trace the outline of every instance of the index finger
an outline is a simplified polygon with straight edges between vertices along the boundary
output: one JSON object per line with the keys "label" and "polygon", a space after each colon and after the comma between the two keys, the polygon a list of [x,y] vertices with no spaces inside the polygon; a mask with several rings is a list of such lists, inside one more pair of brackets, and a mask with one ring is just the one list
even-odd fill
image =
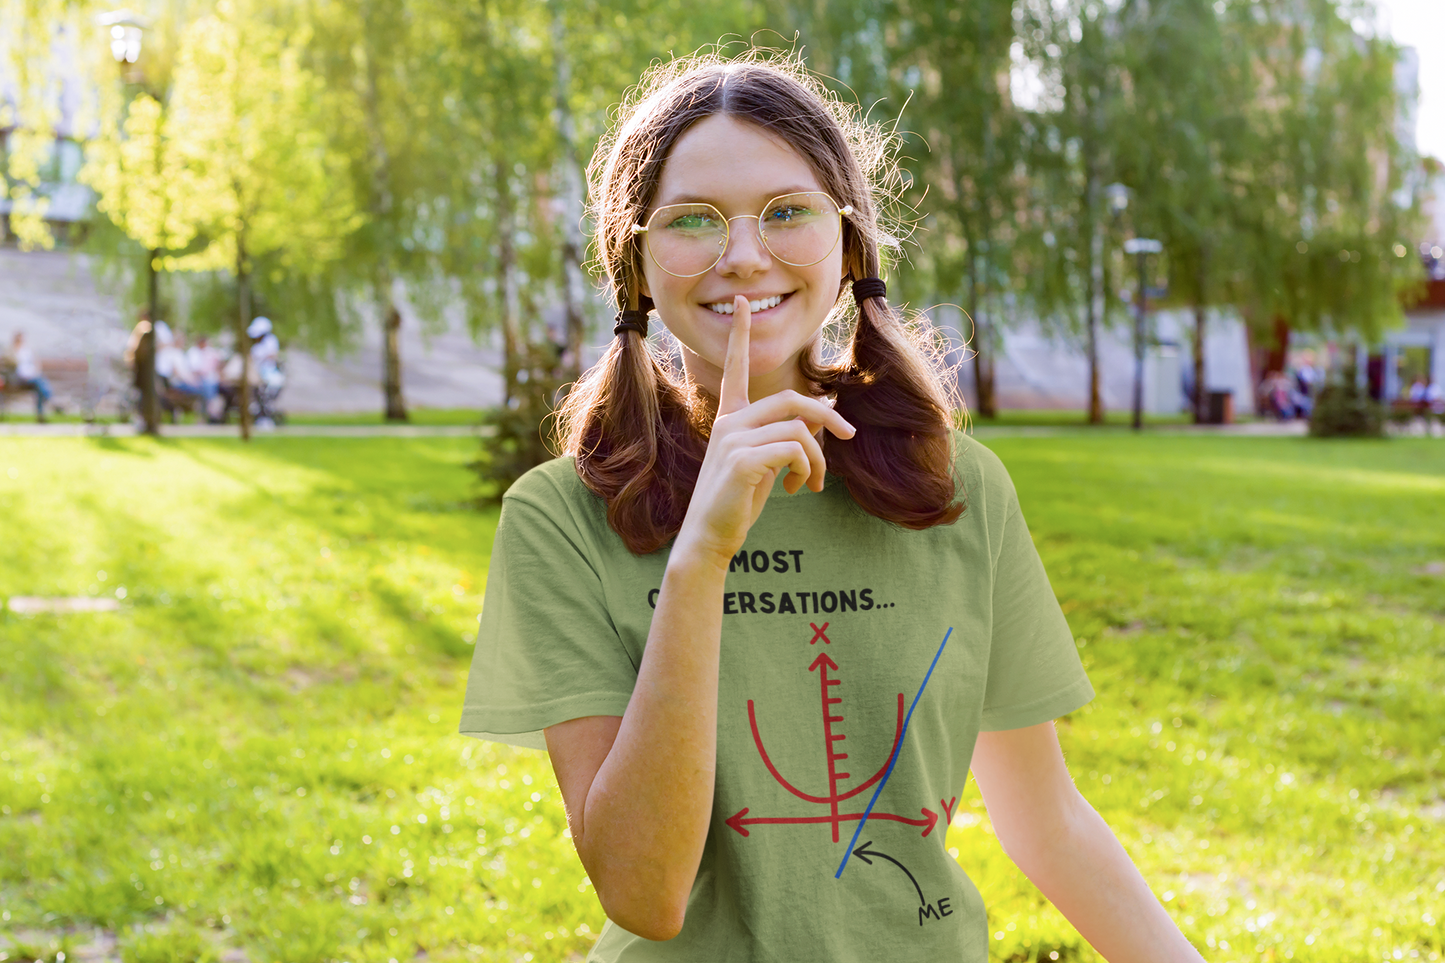
{"label": "index finger", "polygon": [[749,359],[750,337],[750,308],[746,297],[739,295],[734,298],[733,322],[729,337],[721,384],[718,412],[724,414],[739,410],[748,406]]}

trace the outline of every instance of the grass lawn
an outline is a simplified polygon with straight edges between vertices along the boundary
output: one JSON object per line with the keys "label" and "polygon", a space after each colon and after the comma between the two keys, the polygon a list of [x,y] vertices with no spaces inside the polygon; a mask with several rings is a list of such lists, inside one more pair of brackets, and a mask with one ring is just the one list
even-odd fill
{"label": "grass lawn", "polygon": [[[604,921],[571,846],[546,758],[454,735],[496,514],[470,508],[472,438],[259,439],[248,447],[231,439],[6,439],[0,442],[0,595],[121,597],[118,613],[0,616],[0,960],[73,958],[96,925],[115,934],[127,961],[213,960],[238,947],[253,961],[394,960],[580,960]],[[1179,923],[1210,960],[1438,960],[1445,942],[1445,659],[1445,444],[1424,438],[1353,444],[1300,439],[1072,433],[989,440],[1014,474],[1027,516],[1100,696],[1059,726],[1079,787],[1109,821]],[[966,797],[947,839],[988,900],[996,958],[1090,960],[1094,954],[1002,856],[977,795]]]}

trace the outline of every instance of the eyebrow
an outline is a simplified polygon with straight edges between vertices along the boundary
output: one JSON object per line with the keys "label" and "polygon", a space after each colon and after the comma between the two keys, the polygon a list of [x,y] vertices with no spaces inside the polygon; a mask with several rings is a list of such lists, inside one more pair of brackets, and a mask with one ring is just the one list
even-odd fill
{"label": "eyebrow", "polygon": [[[720,208],[714,199],[704,194],[690,193],[684,193],[663,202],[661,198],[655,207],[660,207],[690,203],[708,203]],[[769,193],[763,198],[764,202],[785,195],[799,193],[825,193],[821,188],[800,186],[785,186]]]}

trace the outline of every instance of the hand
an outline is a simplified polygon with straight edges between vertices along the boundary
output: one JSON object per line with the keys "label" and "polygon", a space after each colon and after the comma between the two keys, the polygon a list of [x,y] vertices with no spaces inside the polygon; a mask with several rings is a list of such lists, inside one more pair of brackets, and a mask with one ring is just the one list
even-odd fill
{"label": "hand", "polygon": [[821,427],[846,440],[855,434],[855,428],[824,401],[787,389],[753,403],[749,401],[750,310],[745,296],[734,298],[734,314],[723,371],[717,418],[678,541],[711,554],[716,562],[726,566],[745,540],[748,530],[760,515],[779,471],[790,472],[783,486],[792,495],[804,484],[817,493],[824,486],[825,460],[816,434]]}

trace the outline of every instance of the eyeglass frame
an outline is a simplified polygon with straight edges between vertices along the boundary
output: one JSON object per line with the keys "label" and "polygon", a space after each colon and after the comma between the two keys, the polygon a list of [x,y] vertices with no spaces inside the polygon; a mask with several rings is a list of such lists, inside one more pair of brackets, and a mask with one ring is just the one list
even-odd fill
{"label": "eyeglass frame", "polygon": [[[854,208],[851,204],[840,206],[832,196],[824,191],[789,191],[771,198],[756,215],[738,215],[728,219],[719,208],[709,202],[683,202],[658,207],[646,219],[647,223],[634,223],[631,228],[633,237],[650,232],[650,222],[660,212],[673,207],[708,206],[722,218],[725,226],[724,242],[717,257],[706,269],[692,274],[677,274],[667,269],[652,253],[649,245],[644,241],[643,247],[656,265],[668,275],[679,278],[699,277],[714,269],[727,253],[731,240],[731,221],[741,219],[753,219],[757,221],[759,239],[769,255],[792,267],[809,267],[819,263],[828,257],[842,240],[842,217],[854,214]],[[776,201],[784,197],[815,194],[825,197],[835,206],[839,219],[839,228],[835,240],[828,250],[816,260],[805,264],[786,261],[774,252],[767,241],[762,222],[762,218]]]}

